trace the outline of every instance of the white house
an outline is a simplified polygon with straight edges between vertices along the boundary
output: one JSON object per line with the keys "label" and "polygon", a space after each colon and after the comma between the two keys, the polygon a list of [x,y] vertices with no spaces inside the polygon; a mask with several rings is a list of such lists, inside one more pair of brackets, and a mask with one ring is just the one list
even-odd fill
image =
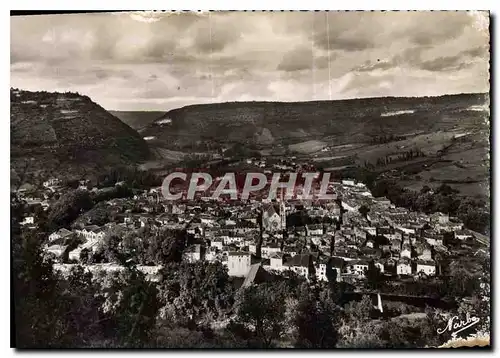
{"label": "white house", "polygon": [[429,276],[432,276],[436,274],[436,266],[433,260],[418,260],[416,264],[416,273],[418,273],[422,272]]}
{"label": "white house", "polygon": [[201,223],[208,226],[212,226],[215,222],[215,218],[210,216],[206,216],[206,215],[204,216],[200,216]]}
{"label": "white house", "polygon": [[273,254],[282,252],[281,251],[280,246],[276,244],[269,244],[265,245],[262,245],[261,250],[261,254],[262,258],[270,258]]}
{"label": "white house", "polygon": [[355,274],[363,277],[368,269],[368,263],[364,260],[352,260],[347,264],[346,271],[349,274]]}
{"label": "white house", "polygon": [[69,252],[68,254],[68,258],[74,260],[78,261],[80,258],[80,254],[83,249],[86,249],[93,252],[96,252],[100,242],[102,241],[102,237],[100,236],[91,236],[87,238],[86,237],[86,242],[82,244],[75,249]]}
{"label": "white house", "polygon": [[57,239],[69,237],[71,234],[72,236],[72,232],[64,228],[61,229],[49,235],[49,242],[51,242]]}
{"label": "white house", "polygon": [[472,236],[468,231],[462,230],[458,231],[457,230],[454,234],[455,238],[459,240],[464,240],[473,238],[473,234]]}
{"label": "white house", "polygon": [[405,234],[409,235],[410,234],[415,234],[415,230],[414,228],[410,228],[401,226],[397,226],[396,228]]}
{"label": "white house", "polygon": [[225,236],[224,239],[224,245],[237,244],[239,245],[240,244],[244,241],[244,237],[238,236]]}
{"label": "white house", "polygon": [[344,265],[344,261],[339,258],[333,258],[326,256],[320,256],[314,264],[316,277],[318,281],[328,281],[328,275],[327,271],[331,270],[336,271],[336,281],[339,282],[341,281],[341,277],[342,269]]}
{"label": "white house", "polygon": [[449,215],[439,212],[438,212],[431,215],[431,221],[434,222],[438,223],[442,225],[446,225],[449,221]]}
{"label": "white house", "polygon": [[223,248],[223,240],[219,239],[215,239],[210,242],[210,246],[213,247],[218,248],[216,249],[222,250]]}
{"label": "white house", "polygon": [[175,215],[180,215],[185,213],[186,209],[186,205],[179,205],[174,204],[171,208],[171,213]]}
{"label": "white house", "polygon": [[355,182],[356,181],[352,180],[348,179],[350,180],[342,180],[342,185],[347,186],[355,186]]}
{"label": "white house", "polygon": [[310,274],[311,260],[311,256],[308,254],[297,254],[289,259],[285,264],[289,269],[299,275],[304,277],[308,279]]}
{"label": "white house", "polygon": [[409,259],[411,258],[411,249],[410,245],[406,244],[403,244],[400,254],[401,259],[402,258],[405,257]]}
{"label": "white house", "polygon": [[306,234],[309,236],[318,236],[323,235],[323,226],[319,224],[317,225],[306,225]]}
{"label": "white house", "polygon": [[228,271],[229,276],[245,277],[248,273],[250,269],[251,263],[251,254],[248,252],[228,252],[228,259],[227,263],[228,267]]}
{"label": "white house", "polygon": [[431,237],[426,237],[425,239],[428,244],[432,246],[442,246],[443,244],[443,240],[442,236],[433,236]]}
{"label": "white house", "polygon": [[397,270],[397,274],[400,275],[411,275],[412,273],[412,269],[410,260],[406,259],[408,258],[404,258],[400,260],[399,261],[396,268]]}
{"label": "white house", "polygon": [[436,230],[441,231],[449,232],[454,231],[459,231],[463,229],[463,223],[460,223],[452,222],[451,221],[445,224],[437,224],[435,227]]}
{"label": "white house", "polygon": [[283,254],[281,253],[275,253],[270,256],[270,263],[269,268],[273,270],[281,271],[285,270],[284,261]]}
{"label": "white house", "polygon": [[88,240],[104,239],[105,233],[102,228],[101,228],[96,225],[89,225],[91,226],[87,226],[80,230],[75,230],[76,233],[82,236]]}
{"label": "white house", "polygon": [[252,242],[248,245],[249,249],[249,252],[253,254],[257,254],[257,244],[256,244]]}
{"label": "white house", "polygon": [[33,225],[34,223],[34,216],[28,216],[24,217],[23,221],[20,222],[20,225]]}
{"label": "white house", "polygon": [[320,263],[316,263],[315,267],[316,273],[316,277],[318,281],[327,281],[328,279],[326,275],[327,265],[327,264],[322,262]]}
{"label": "white house", "polygon": [[68,255],[69,260],[79,261],[80,260],[80,256],[82,249],[83,248],[79,247],[69,252]]}
{"label": "white house", "polygon": [[67,245],[52,245],[47,247],[46,247],[44,251],[58,258],[62,255],[67,247]]}
{"label": "white house", "polygon": [[429,247],[426,247],[422,248],[422,253],[417,257],[421,260],[427,261],[432,259],[432,252],[430,248]]}
{"label": "white house", "polygon": [[356,238],[359,242],[366,240],[367,236],[367,232],[364,230],[356,226],[354,229],[354,234]]}
{"label": "white house", "polygon": [[392,234],[386,233],[385,233],[382,235],[391,241],[396,240],[402,240],[402,233],[400,232],[396,232]]}

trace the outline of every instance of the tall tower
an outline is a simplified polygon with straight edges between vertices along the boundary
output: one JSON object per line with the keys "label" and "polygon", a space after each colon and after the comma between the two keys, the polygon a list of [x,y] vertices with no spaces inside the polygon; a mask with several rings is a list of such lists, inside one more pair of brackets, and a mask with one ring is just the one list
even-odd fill
{"label": "tall tower", "polygon": [[286,211],[283,194],[283,188],[281,188],[280,197],[279,213],[281,221],[281,228],[282,230],[286,230]]}

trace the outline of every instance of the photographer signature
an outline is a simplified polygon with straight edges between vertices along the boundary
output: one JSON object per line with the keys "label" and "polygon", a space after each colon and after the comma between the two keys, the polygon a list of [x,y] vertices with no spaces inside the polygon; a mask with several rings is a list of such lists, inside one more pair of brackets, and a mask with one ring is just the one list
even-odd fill
{"label": "photographer signature", "polygon": [[479,317],[473,316],[471,317],[467,312],[465,321],[458,318],[458,316],[454,316],[449,319],[447,325],[441,329],[437,329],[437,334],[442,334],[447,331],[451,333],[452,338],[456,338],[457,334],[479,323],[480,319]]}

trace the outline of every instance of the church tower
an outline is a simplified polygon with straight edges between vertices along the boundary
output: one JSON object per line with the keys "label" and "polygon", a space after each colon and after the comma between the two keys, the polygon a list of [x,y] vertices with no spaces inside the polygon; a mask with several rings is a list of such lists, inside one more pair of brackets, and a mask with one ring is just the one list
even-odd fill
{"label": "church tower", "polygon": [[279,207],[279,213],[281,221],[281,228],[282,230],[286,230],[286,210],[283,193],[283,187],[281,190],[280,197],[279,202],[280,200]]}

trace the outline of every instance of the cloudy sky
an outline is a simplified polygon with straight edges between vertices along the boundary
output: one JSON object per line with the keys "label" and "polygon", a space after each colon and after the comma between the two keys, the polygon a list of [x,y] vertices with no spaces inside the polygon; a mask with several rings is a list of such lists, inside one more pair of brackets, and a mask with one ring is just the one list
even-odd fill
{"label": "cloudy sky", "polygon": [[382,96],[417,96],[469,92],[484,92],[489,90],[489,49],[488,18],[486,13],[450,12],[242,12],[159,14],[115,13],[54,15],[11,17],[11,86],[29,90],[76,91],[87,95],[107,109],[132,110],[166,110],[194,103],[257,100],[300,101]]}

